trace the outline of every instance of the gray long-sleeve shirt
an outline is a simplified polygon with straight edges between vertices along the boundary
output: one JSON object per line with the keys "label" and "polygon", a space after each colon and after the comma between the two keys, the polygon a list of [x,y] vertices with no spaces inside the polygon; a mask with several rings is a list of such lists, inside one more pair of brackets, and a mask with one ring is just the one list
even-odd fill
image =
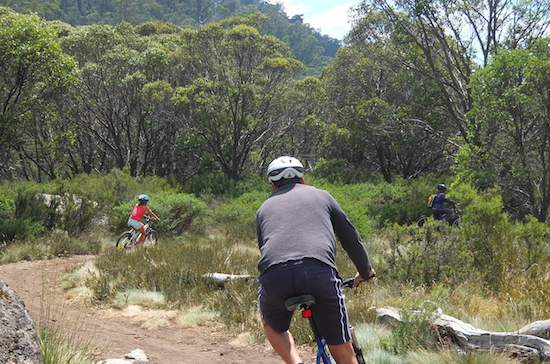
{"label": "gray long-sleeve shirt", "polygon": [[302,184],[291,184],[283,186],[274,192],[262,205],[258,210],[256,218],[257,234],[261,257],[258,263],[258,268],[261,275],[272,265],[305,258],[314,258],[336,269],[335,259],[336,251],[336,235],[350,258],[363,278],[369,278],[371,267],[368,255],[363,245],[359,234],[334,198],[326,191]]}

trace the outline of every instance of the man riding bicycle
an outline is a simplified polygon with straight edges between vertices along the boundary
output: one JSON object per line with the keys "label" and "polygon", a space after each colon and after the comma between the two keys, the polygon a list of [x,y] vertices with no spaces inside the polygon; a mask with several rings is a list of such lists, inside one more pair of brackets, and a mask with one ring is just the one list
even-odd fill
{"label": "man riding bicycle", "polygon": [[348,318],[341,286],[342,282],[335,265],[336,243],[335,233],[358,271],[354,280],[354,287],[363,281],[369,282],[375,274],[359,234],[337,202],[328,192],[306,185],[303,178],[304,171],[303,166],[296,158],[285,156],[276,159],[270,163],[267,171],[269,181],[273,184],[274,192],[257,211],[257,237],[261,255],[258,265],[260,271],[258,297],[259,308],[267,338],[275,350],[287,364],[298,364],[302,363],[289,330],[290,323],[293,312],[289,312],[285,305],[285,300],[290,297],[306,294],[314,294],[317,302],[311,308],[312,316],[322,318],[317,320],[319,332],[324,338],[332,355],[338,364],[357,364],[351,341]]}
{"label": "man riding bicycle", "polygon": [[448,187],[444,184],[438,184],[438,192],[433,202],[432,211],[434,218],[439,220],[444,218],[448,222],[452,216],[453,210],[445,208],[444,203],[452,204],[454,208],[457,204],[455,202],[447,198],[445,193]]}

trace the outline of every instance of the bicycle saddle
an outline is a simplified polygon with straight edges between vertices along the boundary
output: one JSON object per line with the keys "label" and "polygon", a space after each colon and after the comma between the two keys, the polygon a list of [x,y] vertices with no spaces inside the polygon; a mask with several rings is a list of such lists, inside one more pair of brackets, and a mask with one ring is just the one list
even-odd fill
{"label": "bicycle saddle", "polygon": [[302,305],[310,306],[316,303],[316,300],[313,294],[305,294],[305,295],[295,296],[296,297],[291,297],[285,300],[285,305],[288,311],[294,311],[296,307],[298,307]]}

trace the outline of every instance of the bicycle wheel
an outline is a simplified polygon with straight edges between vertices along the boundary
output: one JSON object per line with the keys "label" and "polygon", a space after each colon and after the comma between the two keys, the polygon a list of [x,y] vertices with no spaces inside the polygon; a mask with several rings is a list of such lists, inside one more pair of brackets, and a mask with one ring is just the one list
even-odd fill
{"label": "bicycle wheel", "polygon": [[354,328],[350,326],[351,340],[352,346],[355,353],[356,358],[358,362],[358,364],[365,364],[365,360],[363,356],[362,349],[356,337]]}
{"label": "bicycle wheel", "polygon": [[120,235],[118,239],[117,238],[116,246],[118,250],[125,249],[130,249],[133,245],[131,241],[132,235],[130,232],[125,232]]}
{"label": "bicycle wheel", "polygon": [[417,223],[419,227],[422,227],[429,218],[429,216],[425,215],[421,216],[421,217],[417,219]]}
{"label": "bicycle wheel", "polygon": [[459,217],[458,217],[451,222],[451,226],[456,227],[460,227],[461,219],[460,215]]}
{"label": "bicycle wheel", "polygon": [[151,245],[153,246],[157,244],[158,239],[158,235],[156,231],[152,229],[148,228],[150,229],[147,229],[144,245],[148,246]]}

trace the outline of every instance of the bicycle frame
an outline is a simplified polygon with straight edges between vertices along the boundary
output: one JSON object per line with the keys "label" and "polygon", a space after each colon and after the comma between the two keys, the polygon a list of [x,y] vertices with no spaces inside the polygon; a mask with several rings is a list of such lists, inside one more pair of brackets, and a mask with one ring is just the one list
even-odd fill
{"label": "bicycle frame", "polygon": [[289,311],[294,311],[295,307],[300,307],[302,310],[301,314],[303,318],[307,318],[314,335],[314,340],[318,347],[316,360],[316,364],[320,364],[322,359],[323,364],[333,364],[326,350],[326,344],[324,338],[321,337],[318,331],[310,309],[310,306],[316,303],[315,297],[310,294],[306,295],[292,297],[286,300],[285,303],[286,306]]}
{"label": "bicycle frame", "polygon": [[314,334],[314,340],[317,344],[318,348],[316,360],[316,364],[320,364],[322,359],[324,364],[330,364],[332,363],[326,351],[326,346],[325,339],[320,336],[318,332],[310,310],[309,306],[302,309],[302,317],[307,318],[309,322],[311,328]]}
{"label": "bicycle frame", "polygon": [[[132,229],[130,231],[131,235],[132,233],[131,242],[133,243],[137,243],[142,234],[138,230]],[[149,227],[149,223],[147,221],[147,223],[143,225],[143,227],[145,231],[146,234]]]}
{"label": "bicycle frame", "polygon": [[[140,238],[142,234],[142,233],[137,230],[133,228],[129,231],[132,235],[130,239],[130,246],[133,247],[138,244]],[[149,222],[152,218],[146,215],[145,218],[147,221],[143,226],[145,233],[146,235],[149,228]]]}
{"label": "bicycle frame", "polygon": [[[326,350],[326,343],[324,338],[320,335],[318,331],[310,309],[310,306],[316,303],[316,300],[314,296],[309,294],[289,298],[285,301],[285,305],[289,311],[293,311],[298,307],[302,308],[302,317],[307,318],[314,335],[314,340],[318,347],[316,359],[316,364],[333,364],[329,355]],[[350,325],[351,342],[357,359],[360,364],[364,364],[365,362],[363,358],[361,346],[359,346],[352,326]],[[343,282],[343,286],[351,287],[353,283],[353,277]]]}

